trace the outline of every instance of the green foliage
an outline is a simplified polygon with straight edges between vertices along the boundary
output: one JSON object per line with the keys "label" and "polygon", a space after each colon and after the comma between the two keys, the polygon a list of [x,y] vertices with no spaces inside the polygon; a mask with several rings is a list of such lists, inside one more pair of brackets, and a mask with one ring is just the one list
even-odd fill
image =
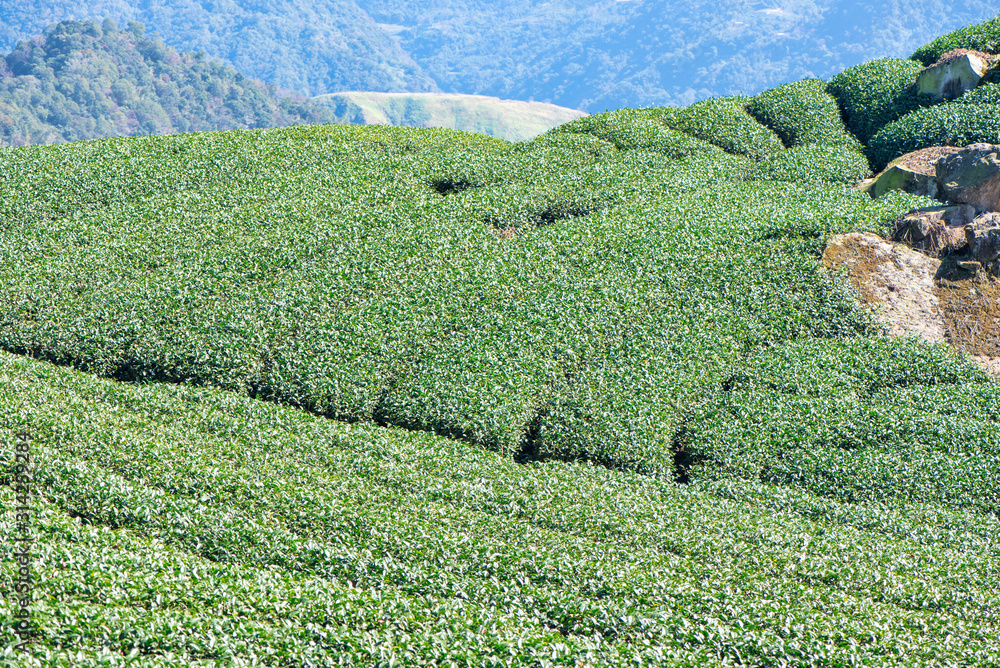
{"label": "green foliage", "polygon": [[730,153],[747,156],[755,160],[760,160],[783,149],[781,142],[775,134],[755,121],[745,110],[746,99],[738,97],[709,99],[676,111],[664,119],[665,125],[714,144]]}
{"label": "green foliage", "polygon": [[109,24],[107,32],[91,21],[68,21],[50,27],[39,39],[23,42],[2,62],[11,76],[0,76],[0,146],[44,144],[112,136],[126,136],[289,125],[306,122],[334,122],[332,112],[298,98],[277,98],[273,89],[245,77],[228,66],[205,60],[204,54],[176,53],[157,38],[147,39],[141,24],[133,22],[128,32],[119,32]]}
{"label": "green foliage", "polygon": [[600,158],[610,156],[618,150],[614,144],[589,133],[580,133],[559,131],[557,132],[549,132],[519,144],[518,150],[529,151],[543,149],[554,149],[564,152],[582,152]]}
{"label": "green foliage", "polygon": [[[999,663],[1000,397],[997,384],[953,350],[914,339],[888,340],[870,312],[817,261],[829,234],[881,230],[923,198],[896,192],[875,200],[844,186],[868,171],[858,143],[829,120],[830,99],[814,81],[756,98],[796,143],[756,161],[670,127],[686,117],[694,134],[714,126],[731,151],[760,140],[730,103],[614,112],[572,122],[522,145],[455,131],[325,126],[112,139],[0,152],[0,443],[27,434],[35,468],[33,642],[16,666],[333,665],[391,666],[714,665],[992,666]],[[0,446],[0,533],[14,534],[16,458]],[[0,589],[10,592],[15,578],[13,542],[0,541]],[[993,109],[992,88],[934,109]],[[119,78],[109,94],[130,101],[143,83]],[[65,36],[68,43],[118,31],[107,23]],[[30,64],[39,82],[55,80],[57,67]],[[17,603],[3,596],[0,615],[8,619]],[[0,629],[5,648],[15,643],[10,625]],[[727,108],[716,126],[705,110]]]}
{"label": "green foliage", "polygon": [[767,349],[751,357],[727,379],[725,389],[687,422],[688,447],[712,461],[697,474],[748,477],[801,488],[850,503],[888,498],[919,502],[930,501],[995,514],[1000,507],[996,472],[1000,463],[1000,418],[996,410],[1000,392],[978,367],[943,346],[916,348],[910,342],[864,339],[839,341],[807,339]]}
{"label": "green foliage", "polygon": [[962,104],[991,105],[1000,105],[1000,84],[996,83],[982,84],[981,85],[968,91],[960,97],[953,101]]}
{"label": "green foliage", "polygon": [[871,171],[866,156],[854,146],[847,144],[810,143],[801,144],[766,158],[750,172],[749,177],[754,180],[766,180],[800,182],[819,181],[823,182],[852,184],[870,175]]}
{"label": "green foliage", "polygon": [[874,136],[868,146],[868,154],[874,168],[879,170],[899,156],[912,151],[931,146],[947,145],[960,147],[979,142],[1000,143],[1000,106],[990,103],[991,88],[982,93],[913,112],[887,125]]}
{"label": "green foliage", "polygon": [[990,53],[1000,53],[1000,16],[981,23],[960,28],[937,38],[916,50],[909,58],[920,62],[926,66],[934,63],[940,56],[949,51],[960,48],[983,51]]}
{"label": "green foliage", "polygon": [[[0,432],[7,443],[20,431],[28,435],[39,496],[32,505],[35,634],[28,655],[15,655],[19,666],[318,664],[334,656],[351,665],[643,665],[700,666],[728,662],[780,663],[790,657],[817,663],[878,666],[994,662],[1000,654],[995,626],[1000,525],[995,514],[955,503],[884,501],[847,503],[787,486],[728,478],[700,481],[690,486],[578,464],[517,464],[487,451],[431,435],[323,420],[294,409],[211,390],[179,386],[120,384],[2,353],[0,360]],[[935,399],[988,420],[1000,418],[995,386],[971,394],[959,385],[914,385],[897,396],[910,407]],[[13,456],[0,450],[0,525],[5,536],[16,535]],[[0,543],[0,584],[10,590],[15,576],[14,542]],[[850,375],[834,350],[815,366]],[[5,647],[15,644],[9,624],[0,633]],[[0,613],[13,612],[13,597],[2,598]],[[889,353],[896,363],[927,357]],[[776,368],[780,354],[754,368]]]}
{"label": "green foliage", "polygon": [[673,112],[668,109],[623,109],[585,117],[562,125],[551,131],[558,133],[584,133],[591,134],[612,144],[620,150],[638,150],[659,153],[674,159],[678,159],[696,153],[721,153],[720,149],[713,144],[668,127],[662,118],[664,113]]}
{"label": "green foliage", "polygon": [[836,101],[825,89],[826,83],[818,79],[804,79],[762,93],[750,100],[746,110],[762,124],[773,130],[787,147],[811,143],[833,143],[856,144],[856,140],[847,133]]}
{"label": "green foliage", "polygon": [[[0,272],[12,296],[0,306],[10,326],[0,333],[2,346],[115,378],[186,381],[284,401],[330,417],[395,424],[445,434],[511,454],[526,448],[542,457],[586,457],[617,466],[645,469],[669,468],[672,436],[684,407],[711,388],[739,347],[811,333],[865,332],[867,319],[813,269],[764,240],[780,208],[797,217],[821,203],[839,219],[866,217],[873,202],[742,181],[752,162],[677,132],[684,142],[704,150],[682,157],[645,151],[569,151],[543,141],[519,146],[475,135],[372,127],[309,128],[104,142],[14,152],[5,156],[5,217],[15,222],[1,242],[7,259]],[[634,124],[616,135],[607,117],[596,127],[614,138],[663,127],[638,113],[619,115]],[[719,243],[740,249],[717,270],[688,274]],[[759,294],[759,300],[743,301],[743,290]],[[800,282],[791,296],[782,285]],[[763,262],[764,274],[745,270]]]}
{"label": "green foliage", "polygon": [[914,88],[915,77],[923,68],[913,60],[886,58],[868,62],[848,69],[830,79],[826,89],[836,100],[842,110],[848,130],[862,142],[866,144],[882,127],[921,106]]}

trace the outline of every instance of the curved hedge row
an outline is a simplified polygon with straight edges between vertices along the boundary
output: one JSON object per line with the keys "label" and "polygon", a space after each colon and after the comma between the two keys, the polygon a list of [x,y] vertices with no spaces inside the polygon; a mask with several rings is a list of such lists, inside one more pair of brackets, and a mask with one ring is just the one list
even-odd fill
{"label": "curved hedge row", "polygon": [[830,79],[825,90],[834,97],[842,110],[847,127],[860,141],[866,144],[882,127],[916,109],[920,106],[913,84],[922,67],[913,60],[892,58],[886,58],[865,63],[848,69]]}
{"label": "curved hedge row", "polygon": [[[282,666],[364,666],[675,666],[779,665],[790,655],[801,665],[922,666],[993,666],[1000,647],[994,624],[1000,545],[1000,518],[970,498],[910,505],[887,489],[888,503],[841,503],[831,498],[852,494],[865,480],[832,471],[844,494],[826,486],[823,497],[786,486],[726,478],[687,485],[582,465],[518,465],[493,453],[433,435],[323,420],[283,406],[200,388],[108,382],[41,362],[0,354],[0,434],[29,433],[38,495],[32,502],[35,630],[28,651],[0,665],[27,668]],[[936,409],[937,444],[973,426],[994,427],[982,442],[997,443],[1000,391],[996,384],[925,386],[899,390],[894,397],[922,425],[928,408]],[[815,376],[801,362],[837,363],[813,347],[787,361],[765,354],[730,396],[767,382],[762,370],[793,366],[791,377]],[[14,485],[1,484],[0,535],[20,534]],[[761,412],[750,404],[742,415],[716,414],[738,428],[719,443],[754,444],[747,427]],[[973,461],[956,480],[941,477],[942,490],[957,490],[988,477],[990,470]],[[18,543],[0,540],[0,578],[11,588]],[[872,370],[923,373],[925,366],[886,367],[882,352],[860,359]],[[907,463],[884,472],[903,482],[928,473]],[[14,480],[13,448],[0,450],[0,479]],[[783,474],[807,451],[792,447],[769,478]],[[11,649],[18,642],[11,624],[0,625],[0,643]],[[774,415],[781,427],[804,426],[800,415]],[[896,364],[924,360],[925,355],[888,355]],[[0,597],[0,614],[13,615],[12,597]],[[967,444],[963,443],[955,464],[969,461]],[[823,479],[805,466],[806,484]],[[899,464],[898,450],[886,462]]]}
{"label": "curved hedge row", "polygon": [[870,175],[870,168],[866,156],[854,147],[842,144],[816,143],[799,145],[765,159],[750,172],[750,179],[797,182],[816,181],[838,183],[854,183]]}
{"label": "curved hedge row", "polygon": [[711,98],[679,110],[664,118],[664,122],[670,127],[711,143],[730,153],[748,156],[756,161],[781,151],[784,147],[775,133],[755,121],[745,110],[747,99],[742,97]]}
{"label": "curved hedge row", "polygon": [[990,84],[982,85],[969,91],[953,101],[960,104],[973,104],[996,105],[1000,104],[1000,84],[994,84]]}
{"label": "curved hedge row", "polygon": [[819,79],[804,79],[762,93],[753,98],[747,106],[748,113],[764,125],[773,130],[787,147],[808,143],[858,143],[845,128],[837,102],[825,89],[827,84]]}
{"label": "curved hedge row", "polygon": [[[814,493],[847,502],[895,499],[940,503],[992,513],[1000,511],[1000,493],[995,482],[1000,461],[1000,439],[997,386],[980,370],[946,346],[914,346],[903,340],[857,338],[842,340],[805,339],[774,346],[753,357],[727,380],[728,391],[707,402],[688,423],[689,447],[712,462],[692,475],[754,477],[778,484],[800,486]],[[955,420],[955,414],[970,415],[970,420]]]}
{"label": "curved hedge row", "polygon": [[722,153],[721,149],[710,143],[665,126],[657,117],[657,110],[643,109],[622,109],[582,118],[555,128],[552,133],[582,133],[591,134],[612,144],[620,150],[641,150],[663,154],[673,159],[677,159],[696,153]]}
{"label": "curved hedge row", "polygon": [[927,147],[943,145],[962,146],[980,142],[1000,143],[1000,107],[992,104],[971,104],[957,100],[936,106],[917,110],[887,125],[874,136],[868,146],[869,157],[876,172],[882,169],[892,160],[906,153]]}
{"label": "curved hedge row", "polygon": [[975,25],[964,27],[942,36],[919,48],[911,55],[911,59],[918,61],[926,65],[934,63],[942,54],[957,48],[963,48],[995,53],[1000,52],[1000,16],[988,21]]}

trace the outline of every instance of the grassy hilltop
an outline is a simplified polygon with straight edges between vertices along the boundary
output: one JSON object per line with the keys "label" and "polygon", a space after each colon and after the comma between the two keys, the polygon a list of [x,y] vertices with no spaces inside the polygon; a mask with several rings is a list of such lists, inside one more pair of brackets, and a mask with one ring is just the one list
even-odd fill
{"label": "grassy hilltop", "polygon": [[[0,151],[0,473],[3,535],[16,533],[14,440],[25,433],[35,465],[33,642],[25,655],[7,624],[0,665],[25,666],[422,666],[997,666],[1000,659],[1000,386],[960,351],[911,339],[894,340],[818,257],[831,233],[878,230],[928,199],[896,192],[876,201],[850,187],[895,153],[929,144],[1000,140],[994,82],[938,106],[910,94],[917,60],[885,60],[853,68],[827,82],[811,78],[748,98],[718,98],[685,108],[627,109],[578,119],[521,144],[457,131],[321,126],[105,140]],[[999,19],[945,36],[913,55],[926,63],[955,46],[999,50]],[[14,547],[0,542],[0,618],[16,614]]]}
{"label": "grassy hilltop", "polygon": [[340,121],[359,124],[386,124],[413,127],[440,127],[485,134],[513,141],[529,139],[559,125],[586,115],[580,111],[545,103],[516,100],[503,100],[491,96],[435,93],[384,93],[355,91],[328,94],[312,98],[310,102],[330,108]]}

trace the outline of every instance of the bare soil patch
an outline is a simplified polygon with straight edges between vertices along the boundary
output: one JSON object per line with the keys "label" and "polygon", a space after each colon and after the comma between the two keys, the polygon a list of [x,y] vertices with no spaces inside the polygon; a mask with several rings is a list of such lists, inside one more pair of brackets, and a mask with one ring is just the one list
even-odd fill
{"label": "bare soil patch", "polygon": [[832,271],[847,270],[847,279],[861,301],[871,306],[879,319],[886,323],[891,336],[917,336],[931,342],[946,342],[976,358],[982,366],[996,377],[1000,377],[1000,280],[980,273],[975,274],[958,269],[953,261],[934,258],[867,232],[832,236],[823,255],[824,264]]}
{"label": "bare soil patch", "polygon": [[898,166],[930,176],[935,176],[935,168],[934,164],[939,158],[944,157],[960,150],[958,147],[946,146],[933,146],[914,151],[906,154],[889,163],[887,167]]}

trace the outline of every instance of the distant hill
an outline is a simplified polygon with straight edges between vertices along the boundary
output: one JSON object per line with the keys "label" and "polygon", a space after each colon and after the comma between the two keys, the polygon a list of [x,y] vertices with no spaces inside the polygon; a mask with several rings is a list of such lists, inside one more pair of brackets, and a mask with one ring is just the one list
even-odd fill
{"label": "distant hill", "polygon": [[385,124],[413,127],[438,127],[481,133],[514,141],[528,139],[566,122],[585,116],[585,112],[545,103],[501,99],[488,96],[433,93],[395,93],[345,92],[314,97],[312,101],[329,107],[338,118],[346,122],[360,124]]}
{"label": "distant hill", "polygon": [[864,0],[724,0],[720,2],[565,0],[559,2],[462,0],[234,0],[224,3],[195,0],[24,0],[0,3],[0,48],[10,48],[59,20],[113,17],[123,25],[132,20],[143,22],[176,48],[203,50],[250,75],[308,96],[344,91],[437,92],[488,95],[505,99],[538,100],[594,113],[612,108],[688,104],[710,96],[756,93],[779,84],[809,76],[827,78],[844,69],[877,57],[904,57],[938,34],[998,15],[996,0],[886,0],[875,5]]}
{"label": "distant hill", "polygon": [[438,86],[386,31],[382,30],[353,0],[230,0],[222,3],[205,0],[81,0],[20,0],[0,3],[0,47],[10,49],[19,41],[33,36],[52,23],[68,19],[94,19],[113,18],[123,25],[132,20],[142,22],[176,48],[204,52],[227,62],[243,73],[308,96],[343,90],[436,91]]}
{"label": "distant hill", "polygon": [[146,38],[142,24],[131,23],[128,31],[121,31],[110,18],[100,26],[92,21],[70,21],[54,25],[43,34],[21,43],[0,62],[0,146],[55,143],[112,136],[150,135],[183,132],[267,127],[334,121],[332,112],[301,99],[277,97],[274,87],[246,77],[229,66],[211,60],[202,53],[178,53],[158,38]]}

